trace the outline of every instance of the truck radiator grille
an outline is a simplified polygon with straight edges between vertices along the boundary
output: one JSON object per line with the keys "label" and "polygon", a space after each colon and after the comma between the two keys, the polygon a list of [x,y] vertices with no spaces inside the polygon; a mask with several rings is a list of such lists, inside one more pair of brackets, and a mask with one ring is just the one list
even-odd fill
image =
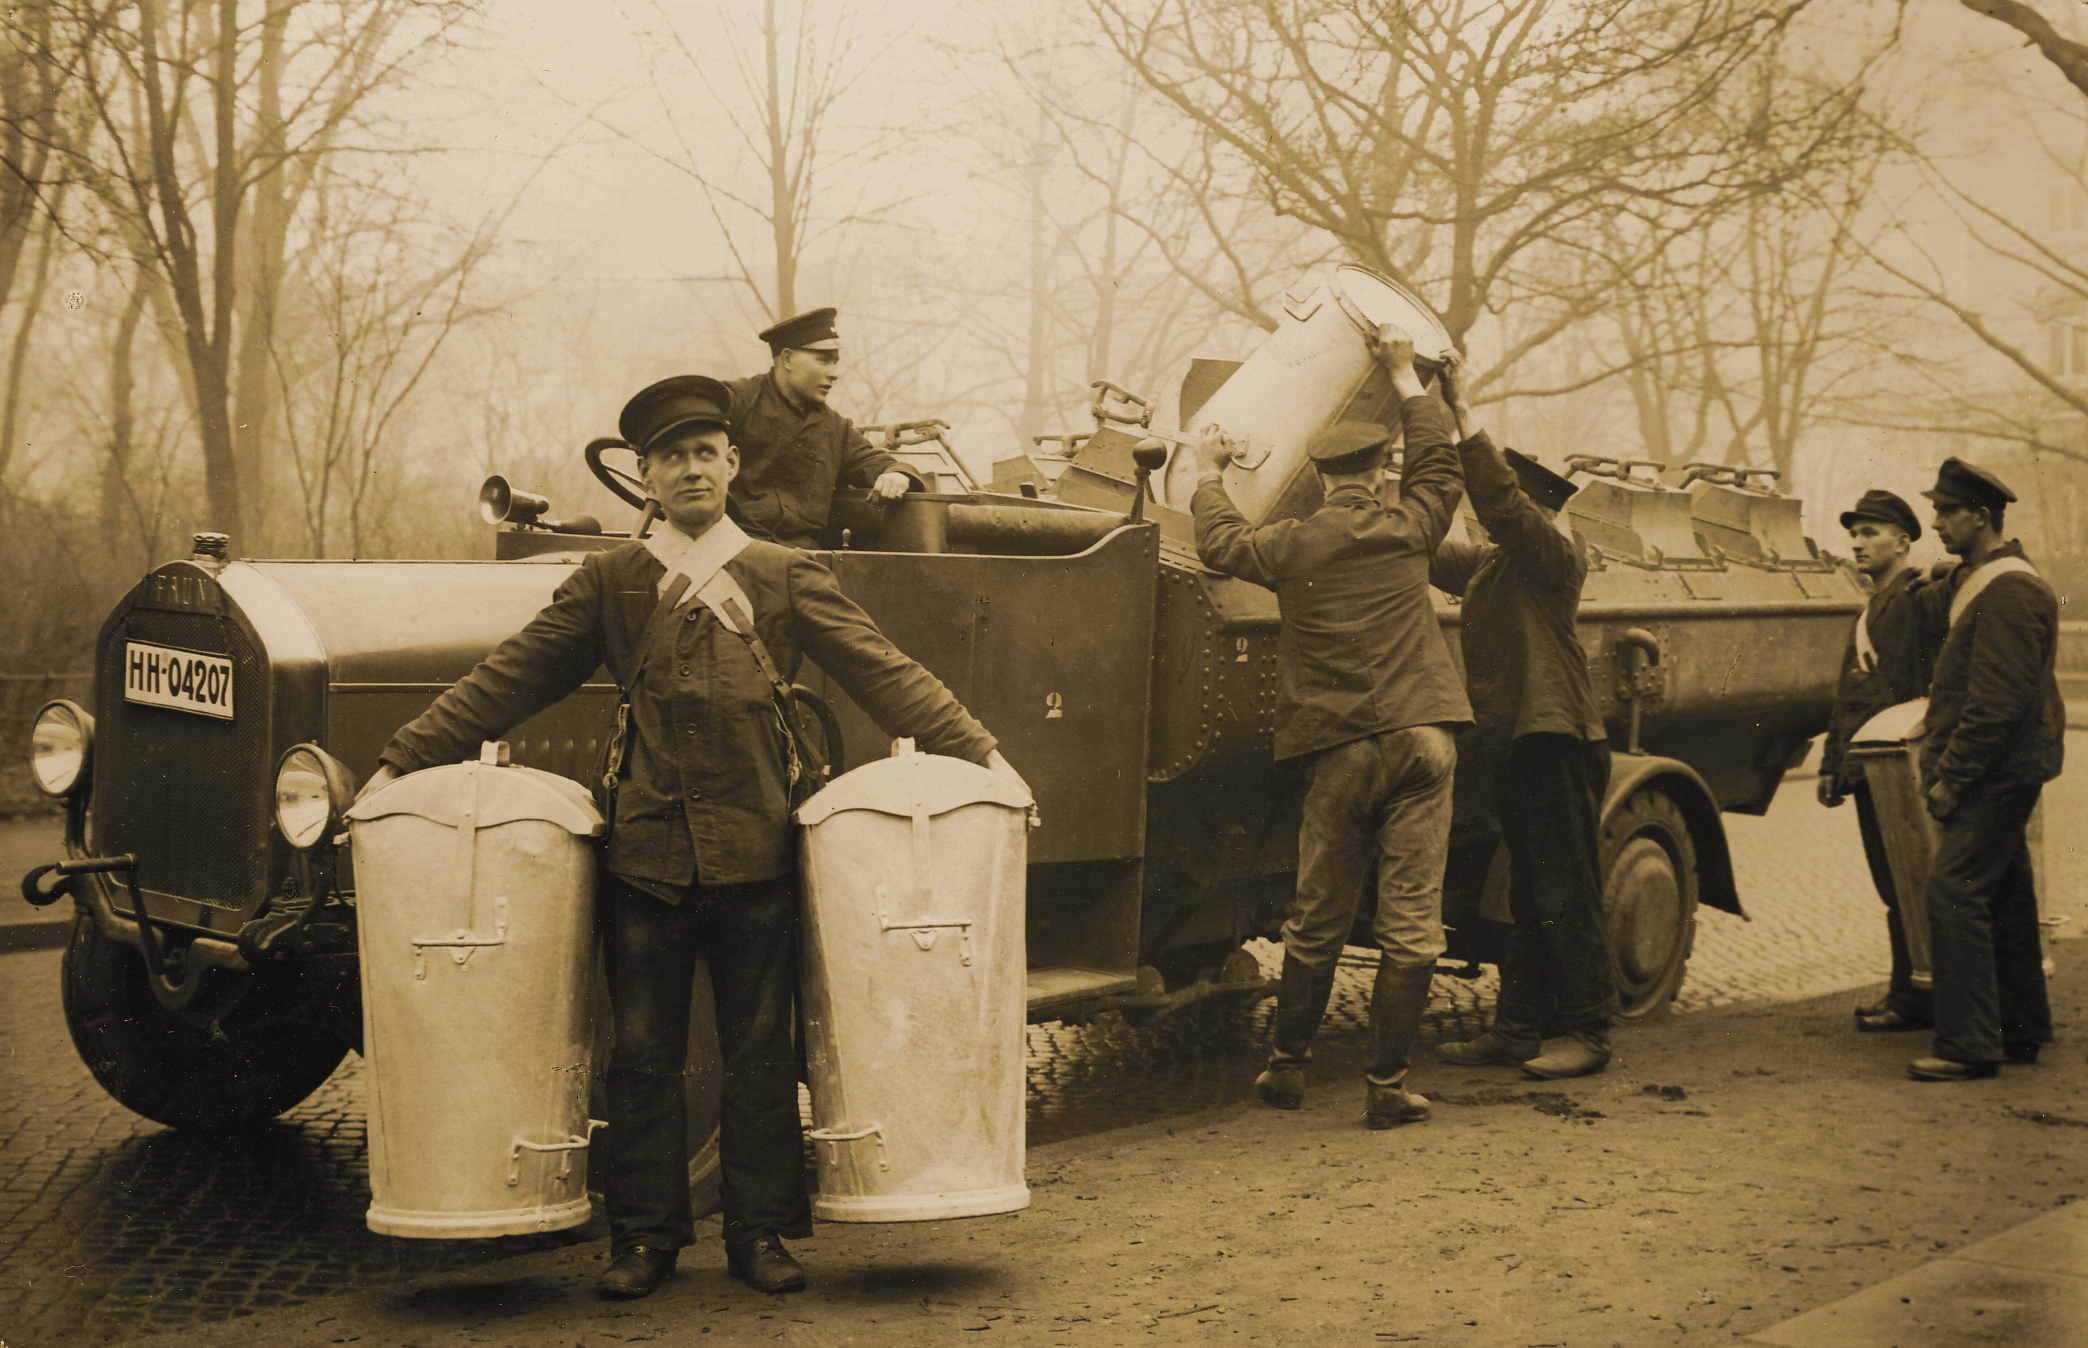
{"label": "truck radiator grille", "polygon": [[[270,810],[268,735],[269,701],[261,664],[252,645],[232,621],[211,615],[135,609],[113,631],[98,660],[93,804],[96,849],[104,856],[132,852],[139,856],[140,888],[221,908],[244,907],[264,884]],[[233,696],[236,719],[228,721],[124,700],[124,643],[128,639],[225,656],[234,666]]]}

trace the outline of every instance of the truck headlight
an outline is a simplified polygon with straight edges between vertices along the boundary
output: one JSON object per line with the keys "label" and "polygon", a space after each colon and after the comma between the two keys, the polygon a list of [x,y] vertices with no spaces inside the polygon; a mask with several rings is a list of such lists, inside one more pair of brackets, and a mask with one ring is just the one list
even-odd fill
{"label": "truck headlight", "polygon": [[39,712],[33,726],[31,764],[32,774],[40,789],[53,797],[70,798],[84,791],[89,783],[94,723],[92,716],[70,700],[56,700],[45,705]]}
{"label": "truck headlight", "polygon": [[331,834],[339,825],[346,809],[352,804],[358,783],[353,773],[317,745],[308,743],[291,747],[279,760],[275,781],[275,818],[278,829],[295,850],[307,850]]}

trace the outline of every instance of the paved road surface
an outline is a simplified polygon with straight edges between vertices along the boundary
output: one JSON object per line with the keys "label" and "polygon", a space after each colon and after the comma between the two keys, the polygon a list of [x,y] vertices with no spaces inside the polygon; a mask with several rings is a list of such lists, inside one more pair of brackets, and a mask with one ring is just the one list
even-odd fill
{"label": "paved road surface", "polygon": [[[600,1231],[500,1242],[407,1242],[372,1236],[362,1224],[368,1194],[359,1069],[353,1056],[320,1092],[272,1126],[232,1138],[180,1136],[129,1114],[98,1090],[74,1055],[58,1009],[56,950],[0,955],[0,987],[16,1027],[0,1059],[0,1336],[12,1346],[124,1341],[139,1334],[325,1296],[352,1286],[459,1267]],[[1851,809],[1820,810],[1805,779],[1791,780],[1765,819],[1726,818],[1748,921],[1704,909],[1692,971],[1675,1008],[1681,1014],[1739,1001],[1787,1002],[1881,982],[1887,964],[1881,910],[1868,885]],[[1247,1009],[1204,1003],[1155,1026],[1033,1027],[1029,1032],[1029,1130],[1033,1146],[1246,1099],[1263,1054],[1269,1006]],[[2077,932],[2087,903],[2088,769],[2048,793],[2048,887]],[[1491,975],[1472,982],[1439,978],[1427,1040],[1464,1037],[1482,1028],[1494,985]],[[1345,974],[1326,1033],[1337,1048],[1361,1037],[1367,972]],[[0,861],[36,860],[45,823],[0,825]],[[2088,733],[2069,736],[2076,763],[2088,764]],[[1618,1035],[1620,1061],[1629,1061],[1631,1030]]]}

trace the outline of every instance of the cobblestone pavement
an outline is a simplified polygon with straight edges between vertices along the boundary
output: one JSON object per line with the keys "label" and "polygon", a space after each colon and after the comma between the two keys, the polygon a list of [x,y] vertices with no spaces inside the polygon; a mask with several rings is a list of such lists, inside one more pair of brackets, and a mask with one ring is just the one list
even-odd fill
{"label": "cobblestone pavement", "polygon": [[[599,1238],[599,1224],[557,1236],[477,1242],[409,1242],[371,1235],[362,1223],[368,1195],[359,1061],[352,1056],[322,1090],[271,1126],[233,1137],[178,1135],[128,1113],[100,1092],[74,1054],[59,1011],[56,950],[0,955],[0,986],[16,1027],[0,1062],[0,1337],[14,1348],[59,1343],[116,1343],[157,1331],[322,1297],[351,1286],[433,1273],[564,1241]],[[1852,808],[1824,811],[1811,800],[1811,781],[1794,777],[1765,818],[1726,817],[1749,921],[1704,909],[1692,969],[1674,1009],[1679,1014],[1736,1001],[1791,1001],[1882,981],[1887,963],[1881,911],[1863,865]],[[1260,1065],[1271,1003],[1249,1008],[1203,1002],[1155,1025],[1034,1026],[1029,1030],[1028,1123],[1035,1145],[1244,1100]],[[2088,770],[2048,791],[2047,887],[2065,904],[2088,904],[2088,851],[2069,842],[2088,818]],[[1323,1039],[1323,1071],[1350,1071],[1362,1058],[1369,958],[1342,974]],[[1476,980],[1438,978],[1425,1041],[1463,1038],[1483,1028],[1495,985],[1491,972]],[[2076,762],[2088,763],[2088,735],[2073,734]],[[1273,973],[1278,952],[1265,946],[1257,952]],[[1618,1035],[1619,1057],[1630,1054],[1630,1029]]]}

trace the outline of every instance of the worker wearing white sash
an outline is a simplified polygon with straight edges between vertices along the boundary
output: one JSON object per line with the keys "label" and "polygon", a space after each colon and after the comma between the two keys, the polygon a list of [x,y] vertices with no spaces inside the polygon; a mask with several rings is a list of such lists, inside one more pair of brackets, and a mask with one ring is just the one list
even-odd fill
{"label": "worker wearing white sash", "polygon": [[1862,766],[1846,759],[1848,741],[1870,718],[1889,707],[1924,696],[1929,688],[1937,639],[1926,624],[1913,587],[1920,574],[1909,562],[1910,545],[1921,537],[1921,527],[1911,506],[1894,493],[1873,489],[1839,519],[1849,535],[1856,566],[1872,585],[1871,597],[1851,628],[1821,761],[1818,794],[1821,804],[1834,808],[1848,798],[1855,802],[1860,834],[1874,884],[1886,909],[1892,973],[1885,998],[1856,1008],[1856,1028],[1863,1032],[1927,1030],[1933,1017],[1929,988],[1915,986],[1905,931],[1883,835]]}
{"label": "worker wearing white sash", "polygon": [[1910,1062],[1908,1075],[1924,1081],[1960,1081],[1995,1075],[2001,1063],[2033,1064],[2052,1031],[2026,826],[2044,785],[2062,770],[2065,712],[2055,679],[2060,603],[2003,527],[2005,509],[2016,497],[1994,474],[1950,457],[1927,495],[1936,505],[1933,526],[1941,544],[1962,562],[1946,579],[1921,591],[1925,610],[1948,624],[1931,685],[1920,766],[1930,812],[1941,827],[1926,894],[1933,950],[1935,1021],[1934,1055]]}
{"label": "worker wearing white sash", "polygon": [[597,1287],[604,1296],[642,1297],[668,1275],[695,1233],[688,1199],[684,1078],[693,977],[699,959],[709,967],[722,1068],[720,1158],[727,1271],[768,1293],[802,1288],[805,1275],[782,1241],[811,1235],[796,1090],[793,1005],[798,902],[790,811],[805,779],[787,691],[804,658],[815,660],[886,733],[1011,774],[993,739],[935,677],[895,648],[809,554],[748,537],[723,513],[739,457],[726,432],[729,392],[718,380],[686,375],[648,386],[625,407],[619,429],[639,452],[647,493],[659,502],[667,525],[651,539],[589,554],[538,615],[387,744],[372,791],[399,773],[455,761],[564,697],[605,664],[625,695],[602,777],[613,796],[606,862],[612,880],[597,893],[615,1037],[607,1075],[606,1188],[612,1259]]}

